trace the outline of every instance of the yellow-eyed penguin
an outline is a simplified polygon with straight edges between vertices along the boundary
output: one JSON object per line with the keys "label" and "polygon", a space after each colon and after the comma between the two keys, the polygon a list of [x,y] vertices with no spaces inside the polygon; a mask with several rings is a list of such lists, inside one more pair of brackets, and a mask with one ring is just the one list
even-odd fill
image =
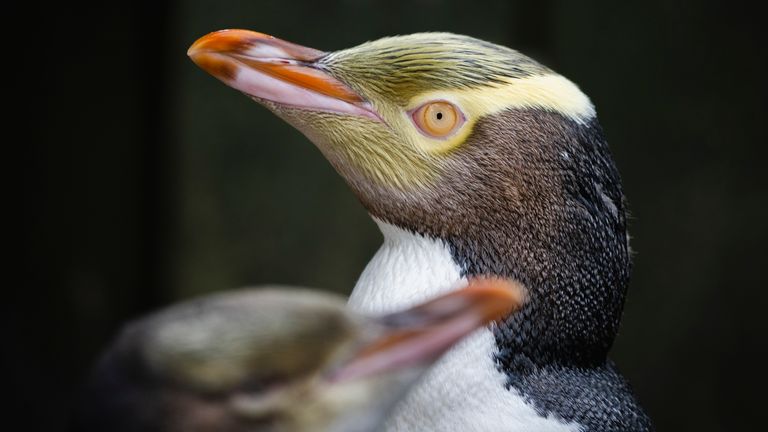
{"label": "yellow-eyed penguin", "polygon": [[350,306],[362,312],[384,312],[418,303],[428,297],[466,285],[468,276],[487,275],[518,280],[530,290],[527,305],[500,325],[479,332],[449,352],[397,408],[387,427],[395,431],[559,431],[650,430],[650,423],[621,374],[606,357],[618,330],[631,268],[626,222],[626,205],[618,173],[589,98],[569,80],[517,51],[470,37],[446,33],[423,33],[385,38],[340,51],[324,52],[246,30],[225,30],[207,35],[193,44],[188,54],[199,66],[232,87],[249,96],[304,133],[317,146],[353,190],[384,233],[384,243],[364,271],[350,298]]}

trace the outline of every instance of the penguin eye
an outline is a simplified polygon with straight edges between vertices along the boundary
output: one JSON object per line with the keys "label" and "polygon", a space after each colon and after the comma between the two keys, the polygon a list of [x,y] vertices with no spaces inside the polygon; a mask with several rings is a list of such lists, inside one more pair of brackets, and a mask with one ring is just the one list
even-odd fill
{"label": "penguin eye", "polygon": [[413,111],[411,115],[414,122],[421,132],[428,136],[436,138],[445,138],[452,134],[464,123],[465,119],[463,113],[454,105],[445,101],[433,101],[425,104]]}

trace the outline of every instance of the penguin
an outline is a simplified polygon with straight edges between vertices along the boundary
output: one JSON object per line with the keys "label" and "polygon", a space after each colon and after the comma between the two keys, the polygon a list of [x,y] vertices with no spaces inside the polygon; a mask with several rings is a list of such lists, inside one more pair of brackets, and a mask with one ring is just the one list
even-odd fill
{"label": "penguin", "polygon": [[199,67],[262,105],[303,133],[322,153],[344,179],[383,232],[384,242],[362,273],[350,297],[349,307],[365,313],[382,313],[418,303],[427,297],[466,286],[469,277],[489,276],[518,281],[528,289],[527,301],[520,311],[464,340],[442,358],[396,408],[386,426],[391,431],[581,431],[652,430],[652,425],[625,379],[607,356],[618,331],[631,271],[626,202],[621,181],[591,100],[570,80],[516,50],[471,37],[448,33],[422,33],[384,38],[328,53],[248,30],[224,30],[201,37],[187,53]]}
{"label": "penguin", "polygon": [[477,280],[467,289],[450,292],[409,309],[378,316],[366,316],[349,311],[342,296],[294,287],[268,287],[221,292],[173,305],[128,324],[96,364],[82,399],[76,430],[124,432],[215,432],[308,431],[353,432],[375,431],[394,405],[441,354],[466,335],[519,307],[525,294],[521,286],[501,280]]}

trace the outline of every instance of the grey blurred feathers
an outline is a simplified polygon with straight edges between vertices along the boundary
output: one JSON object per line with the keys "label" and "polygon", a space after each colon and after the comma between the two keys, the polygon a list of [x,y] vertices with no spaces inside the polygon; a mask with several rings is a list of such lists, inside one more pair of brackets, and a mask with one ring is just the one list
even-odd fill
{"label": "grey blurred feathers", "polygon": [[282,289],[246,290],[215,295],[173,307],[140,324],[138,329],[144,355],[150,367],[161,375],[175,378],[182,382],[207,391],[224,391],[248,381],[253,385],[280,377],[288,378],[317,369],[325,363],[336,347],[355,337],[356,325],[345,311],[342,298],[307,290],[290,290]]}
{"label": "grey blurred feathers", "polygon": [[[326,391],[361,393],[349,385],[333,389],[322,385],[318,376],[335,358],[358,345],[368,326],[376,326],[345,311],[344,298],[316,291],[282,288],[241,290],[212,295],[173,306],[127,325],[98,363],[86,388],[78,418],[77,429],[85,431],[237,431],[322,430],[325,421],[329,429],[339,415]],[[369,403],[364,396],[360,403]]]}

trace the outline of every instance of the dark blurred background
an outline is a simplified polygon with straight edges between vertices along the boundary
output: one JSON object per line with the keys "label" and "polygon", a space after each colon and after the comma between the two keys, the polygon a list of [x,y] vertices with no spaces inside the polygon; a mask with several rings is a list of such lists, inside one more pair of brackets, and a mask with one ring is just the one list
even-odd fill
{"label": "dark blurred background", "polygon": [[513,47],[535,57],[579,84],[595,103],[622,174],[631,209],[635,269],[623,323],[613,354],[660,430],[738,430],[757,425],[765,399],[766,297],[766,170],[765,47],[758,29],[758,14],[733,2],[627,1],[410,1],[358,0],[107,2],[84,7],[68,2],[28,5],[10,20],[23,27],[7,35],[5,58],[15,75],[8,86],[23,93],[12,105],[11,126],[23,132],[5,146],[22,154],[5,158],[20,173],[12,177],[11,189],[21,191],[20,203],[5,212],[20,216],[21,249],[20,280],[8,284],[10,310],[2,315],[5,340],[4,360],[17,404],[36,413],[28,418],[30,429],[60,430],[66,424],[79,382],[99,351],[126,320],[180,299],[209,291],[274,282],[312,286],[347,293],[381,241],[378,230],[320,153],[301,135],[256,104],[202,72],[186,58],[186,49],[196,38],[212,30],[235,27],[253,29],[324,50],[342,49],[381,36],[431,30],[459,32]]}

